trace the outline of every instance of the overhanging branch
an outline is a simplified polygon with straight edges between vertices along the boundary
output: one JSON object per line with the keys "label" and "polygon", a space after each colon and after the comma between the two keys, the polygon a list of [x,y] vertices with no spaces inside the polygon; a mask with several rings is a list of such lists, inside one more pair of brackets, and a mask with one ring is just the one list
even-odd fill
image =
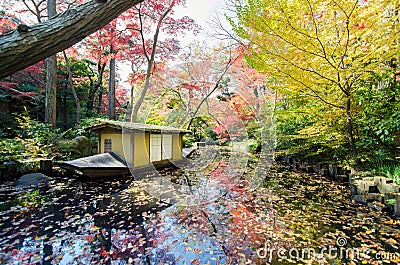
{"label": "overhanging branch", "polygon": [[29,27],[28,32],[21,33],[16,30],[0,35],[0,78],[4,78],[17,71],[21,70],[46,58],[68,48],[96,31],[106,25],[125,11],[144,0],[113,0],[103,4],[94,0],[65,11],[50,19],[42,23],[36,24]]}

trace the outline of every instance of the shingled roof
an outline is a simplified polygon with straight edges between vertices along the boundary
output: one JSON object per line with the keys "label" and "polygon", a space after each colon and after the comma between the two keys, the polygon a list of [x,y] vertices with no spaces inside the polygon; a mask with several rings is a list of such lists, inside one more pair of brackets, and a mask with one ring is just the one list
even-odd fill
{"label": "shingled roof", "polygon": [[183,129],[179,129],[174,127],[149,124],[136,123],[117,121],[102,121],[100,124],[92,126],[87,128],[87,130],[94,132],[105,128],[111,128],[119,130],[126,129],[134,131],[144,131],[162,133],[191,133],[191,131]]}

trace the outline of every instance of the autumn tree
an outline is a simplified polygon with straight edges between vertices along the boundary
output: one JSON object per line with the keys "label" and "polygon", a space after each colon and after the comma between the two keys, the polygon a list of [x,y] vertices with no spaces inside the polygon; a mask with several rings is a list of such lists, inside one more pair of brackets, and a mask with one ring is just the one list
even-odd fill
{"label": "autumn tree", "polygon": [[151,92],[153,97],[158,98],[162,101],[173,114],[176,126],[183,126],[187,128],[191,127],[194,120],[202,115],[212,116],[211,106],[209,100],[212,95],[219,94],[225,89],[228,73],[238,57],[233,51],[225,50],[225,51],[220,48],[216,48],[210,51],[203,48],[200,43],[193,43],[189,49],[183,52],[179,59],[182,62],[171,67],[166,67],[159,71],[152,80]]}
{"label": "autumn tree", "polygon": [[237,2],[236,7],[238,18],[238,24],[231,20],[235,31],[239,36],[247,41],[247,62],[258,71],[273,75],[280,85],[278,89],[284,93],[293,94],[310,99],[321,101],[328,109],[332,108],[337,110],[336,114],[345,119],[348,142],[353,155],[357,155],[353,124],[353,98],[361,80],[367,79],[374,73],[392,68],[389,62],[398,55],[398,45],[399,33],[396,29],[398,18],[398,10],[395,1],[386,0],[372,1],[322,1],[310,0],[294,1],[280,0],[276,1],[264,0],[250,0],[245,2]]}
{"label": "autumn tree", "polygon": [[[113,21],[91,35],[80,43],[76,45],[77,49],[85,51],[83,54],[84,60],[91,72],[89,76],[90,84],[87,100],[86,107],[88,113],[92,113],[97,107],[97,114],[101,113],[103,97],[103,85],[104,77],[107,71],[106,66],[110,62],[112,54],[114,57],[116,53],[109,53],[112,42],[114,48],[118,43],[115,32],[110,29],[115,28],[115,20]],[[95,98],[97,94],[97,106],[95,106]]]}
{"label": "autumn tree", "polygon": [[235,48],[230,49],[220,46],[205,50],[205,45],[196,42],[191,44],[189,48],[183,52],[179,58],[180,63],[162,70],[153,77],[144,113],[148,114],[146,122],[158,124],[172,124],[176,126],[188,128],[193,131],[193,137],[187,141],[199,141],[206,138],[219,139],[219,143],[224,143],[232,139],[239,140],[247,137],[250,141],[254,151],[260,151],[264,124],[267,128],[270,124],[270,116],[266,115],[264,109],[268,109],[266,102],[273,96],[265,86],[265,75],[259,73],[245,64],[243,60],[243,50]]}
{"label": "autumn tree", "polygon": [[[181,32],[188,29],[197,30],[194,21],[187,17],[176,19],[172,17],[172,7],[176,5],[184,4],[184,1],[167,1],[164,3],[148,1],[149,3],[133,10],[132,12],[127,11],[122,20],[117,21],[114,25],[118,25],[114,38],[108,39],[108,44],[113,43],[113,53],[109,52],[104,56],[105,60],[96,60],[100,63],[97,71],[98,79],[92,82],[93,85],[90,91],[88,105],[89,109],[93,109],[93,100],[95,93],[99,88],[105,68],[104,63],[114,59],[121,59],[125,55],[125,60],[129,60],[134,62],[138,62],[137,58],[141,56],[152,63],[147,63],[147,66],[151,65],[150,71],[146,71],[149,76],[154,69],[154,63],[157,59],[161,61],[174,55],[179,50],[178,42],[172,38],[158,38],[160,32],[164,31],[170,36]],[[86,13],[88,9],[99,8],[96,19],[90,22],[86,21],[85,26],[101,23],[97,19],[106,17],[110,18],[110,12],[103,16],[100,13],[101,6],[106,6],[111,10],[118,12],[128,9],[126,5],[132,6],[140,1],[133,3],[126,3],[126,1],[115,1],[112,3],[84,4],[70,9],[71,12],[64,12],[58,15],[53,21],[57,23],[56,19],[59,17],[68,17],[68,19],[62,21],[62,26],[75,27],[76,23],[80,23],[77,18],[73,16],[79,13],[80,18],[86,19],[90,16],[91,12]],[[20,40],[26,42],[22,37],[29,37],[32,33],[35,37],[34,41],[42,42],[42,37],[48,37],[48,31],[46,36],[40,36],[40,29],[35,32],[36,25],[27,27],[28,31],[24,32],[25,36],[20,36]],[[35,49],[43,50],[43,54],[49,51],[49,40],[43,40],[42,44],[38,46],[37,42]],[[68,36],[70,37],[62,43],[58,43],[59,47],[53,53],[61,50],[61,46],[64,48],[68,47],[76,41],[71,42],[72,36]],[[33,4],[31,10],[40,10],[40,4]],[[20,62],[19,67],[27,62],[32,53],[24,58],[24,62]],[[154,28],[156,33],[152,36],[157,38],[147,39],[147,38]],[[8,44],[13,43],[21,47],[8,37]],[[16,70],[10,70],[11,61],[6,70],[10,72]],[[63,36],[55,37],[53,34],[53,38],[62,40]],[[63,34],[69,34],[74,31],[70,27],[70,32],[64,32]],[[84,33],[92,32],[92,28]],[[68,46],[64,46],[65,42],[69,42]],[[153,17],[157,13],[159,17]],[[22,35],[22,31],[17,34]],[[1,50],[6,52],[6,48]],[[80,24],[79,29],[83,28]],[[41,57],[43,55],[34,55]],[[142,94],[146,94],[144,90]]]}
{"label": "autumn tree", "polygon": [[[88,107],[90,113],[93,108],[94,97],[97,91],[100,99],[102,92],[100,88],[103,79],[103,75],[105,68],[105,63],[110,61],[110,83],[109,81],[110,92],[108,98],[112,99],[107,101],[112,105],[108,107],[110,118],[115,118],[115,104],[116,100],[111,98],[115,98],[115,55],[118,51],[113,51],[121,48],[121,42],[124,46],[131,36],[123,35],[124,30],[116,31],[117,20],[112,21],[112,22],[101,29],[99,33],[94,34],[94,36],[89,39],[102,39],[96,43],[96,47],[97,51],[93,51],[93,45],[89,45],[92,49],[89,54],[88,59],[94,59],[98,62],[97,73],[97,81],[90,77],[91,85],[89,90]],[[26,8],[20,11],[31,15],[39,22],[47,15],[46,10],[46,2],[39,0],[27,0],[22,2]],[[78,4],[82,4],[82,0],[76,1],[62,0],[58,2],[57,10],[62,11],[68,9],[73,9]],[[77,114],[81,113],[78,107],[79,99],[74,92],[74,88],[72,82],[70,82],[70,86],[75,98],[77,107]],[[97,42],[89,41],[90,42],[85,42],[78,48],[82,51],[89,51],[85,44],[91,44]],[[70,54],[75,56],[78,54],[76,49],[72,49],[72,52],[67,52]],[[102,52],[102,46],[106,46],[105,52]],[[67,61],[68,57],[64,56]],[[99,99],[99,103],[103,100]],[[119,26],[124,23],[119,23]],[[47,95],[51,95],[48,92]]]}
{"label": "autumn tree", "polygon": [[[95,95],[98,94],[98,113],[101,112],[101,106],[103,94],[102,84],[105,72],[108,72],[108,90],[107,97],[108,101],[107,112],[108,119],[116,119],[116,99],[115,95],[117,78],[116,65],[117,59],[122,59],[123,48],[130,40],[132,36],[126,33],[125,26],[122,18],[117,18],[93,34],[77,45],[77,49],[84,51],[83,56],[92,70],[93,75],[90,78],[90,86],[88,95],[87,110],[88,112],[92,112],[94,108]],[[96,62],[96,70],[92,69],[93,62]],[[110,67],[106,68],[107,64]]]}
{"label": "autumn tree", "polygon": [[14,14],[9,14],[4,11],[0,11],[0,34],[1,34],[5,33],[14,29],[20,24],[20,20],[16,18]]}
{"label": "autumn tree", "polygon": [[[157,62],[161,63],[166,60],[171,59],[177,54],[180,48],[178,39],[172,37],[190,30],[196,33],[199,29],[194,20],[186,16],[179,18],[174,18],[173,8],[178,5],[184,5],[186,1],[168,0],[163,1],[150,1],[145,4],[136,5],[132,10],[134,19],[127,25],[127,29],[130,30],[132,35],[138,35],[137,41],[132,41],[126,50],[127,54],[130,58],[132,63],[132,69],[137,72],[134,72],[131,77],[133,80],[133,85],[132,90],[136,87],[140,87],[141,91],[135,91],[138,95],[134,104],[132,100],[132,106],[131,121],[136,122],[138,118],[138,114],[139,110],[142,105],[150,85],[151,77],[155,69],[155,65]],[[160,35],[163,31],[167,37]]]}

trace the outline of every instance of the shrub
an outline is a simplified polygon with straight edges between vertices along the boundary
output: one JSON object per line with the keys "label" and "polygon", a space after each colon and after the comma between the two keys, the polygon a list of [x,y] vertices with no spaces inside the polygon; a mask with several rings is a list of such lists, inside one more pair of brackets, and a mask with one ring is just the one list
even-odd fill
{"label": "shrub", "polygon": [[371,172],[377,174],[381,174],[386,177],[393,180],[395,183],[400,184],[400,164],[398,163],[389,163],[385,164],[377,165],[371,168]]}

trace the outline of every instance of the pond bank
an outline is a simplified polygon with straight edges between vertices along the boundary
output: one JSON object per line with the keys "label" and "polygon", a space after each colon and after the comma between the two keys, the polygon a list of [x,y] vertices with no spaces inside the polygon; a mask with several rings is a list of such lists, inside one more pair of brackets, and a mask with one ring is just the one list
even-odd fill
{"label": "pond bank", "polygon": [[[360,203],[356,202],[350,193],[349,184],[333,180],[326,176],[322,176],[316,173],[297,172],[290,170],[288,166],[278,165],[264,184],[275,195],[272,203],[278,219],[282,226],[282,232],[271,244],[289,246],[302,250],[308,247],[317,249],[334,247],[345,250],[353,249],[359,251],[359,255],[353,253],[352,256],[340,255],[336,251],[336,257],[327,255],[323,260],[323,264],[397,264],[400,260],[399,250],[400,244],[400,221],[386,212],[374,210]],[[387,259],[378,258],[387,255]],[[274,264],[280,264],[277,258]]]}
{"label": "pond bank", "polygon": [[374,209],[387,211],[393,214],[397,217],[400,217],[400,186],[392,180],[379,174],[373,174],[370,172],[359,171],[354,169],[346,170],[336,164],[320,163],[314,163],[309,159],[303,159],[295,157],[281,156],[276,159],[280,163],[295,171],[309,172],[309,173],[313,172],[323,176],[329,177],[335,181],[350,183],[350,190],[356,201]]}

